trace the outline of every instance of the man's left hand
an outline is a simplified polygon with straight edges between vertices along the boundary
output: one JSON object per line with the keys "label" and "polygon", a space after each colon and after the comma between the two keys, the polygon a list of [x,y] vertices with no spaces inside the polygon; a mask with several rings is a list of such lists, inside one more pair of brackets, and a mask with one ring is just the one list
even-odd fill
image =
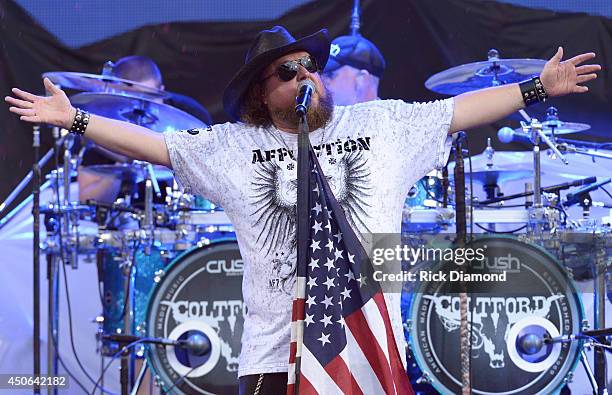
{"label": "man's left hand", "polygon": [[550,97],[561,96],[572,93],[583,93],[589,91],[588,87],[580,85],[584,83],[597,78],[596,72],[601,70],[601,65],[595,64],[578,66],[582,63],[596,57],[595,53],[584,53],[567,60],[561,62],[563,55],[563,48],[559,47],[557,52],[545,65],[540,77],[542,83],[547,93]]}

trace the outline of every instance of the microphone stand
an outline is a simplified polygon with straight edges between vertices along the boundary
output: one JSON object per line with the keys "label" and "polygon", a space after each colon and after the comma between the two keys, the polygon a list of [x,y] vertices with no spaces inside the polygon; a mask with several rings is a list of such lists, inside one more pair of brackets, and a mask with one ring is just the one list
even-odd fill
{"label": "microphone stand", "polygon": [[[301,112],[296,110],[300,119],[298,129],[298,157],[297,174],[298,178],[297,193],[297,245],[298,261],[300,256],[307,256],[310,242],[310,181],[310,167],[309,148],[310,144],[309,135],[309,128],[306,115],[306,111]],[[300,379],[300,358],[296,358],[295,385],[295,395],[299,395]],[[303,342],[303,338],[296,342],[297,346],[296,354],[300,355]],[[298,294],[306,291],[306,283],[303,290],[297,290]],[[302,331],[297,332],[302,334]]]}
{"label": "microphone stand", "polygon": [[[60,265],[64,264],[63,260],[64,248],[62,237],[62,220],[64,220],[62,212],[62,202],[60,184],[63,180],[63,169],[58,165],[52,175],[53,191],[54,189],[52,206],[53,210],[45,217],[45,222],[47,234],[47,240],[53,240],[51,244],[56,248],[46,251],[47,268],[48,298],[47,315],[48,313],[47,333],[48,338],[47,347],[47,375],[57,375],[58,369],[58,359],[59,337],[58,333],[59,325],[59,289],[58,285],[59,281],[59,271]],[[57,158],[63,145],[59,127],[52,127],[52,133],[54,140],[53,150],[55,158]],[[48,387],[47,394],[57,394],[57,388]]]}
{"label": "microphone stand", "polygon": [[[39,377],[41,373],[40,334],[40,235],[40,196],[41,172],[39,160],[40,152],[40,126],[37,125],[33,127],[33,141],[34,161],[31,173],[33,182],[33,207],[32,211],[33,219],[33,362],[34,376]],[[34,394],[40,394],[40,387],[37,380],[34,387]]]}
{"label": "microphone stand", "polygon": [[[22,180],[9,195],[0,205],[0,214],[2,214],[4,210],[6,210],[17,197],[29,183],[32,179],[34,169],[31,169]],[[39,153],[37,156],[37,165],[40,170],[49,160],[53,155],[53,148],[51,148],[42,158],[38,159]],[[5,225],[8,221],[4,219],[0,224],[0,228]],[[40,142],[39,145],[36,149],[39,150]]]}
{"label": "microphone stand", "polygon": [[[455,153],[455,166],[454,170],[455,190],[456,216],[456,248],[463,248],[467,241],[467,226],[465,196],[465,176],[462,144],[465,137],[465,132],[459,132],[456,140]],[[470,357],[471,345],[470,332],[468,326],[468,299],[467,284],[462,281],[460,285],[460,348],[462,395],[469,395],[472,393],[471,380],[471,364]]]}

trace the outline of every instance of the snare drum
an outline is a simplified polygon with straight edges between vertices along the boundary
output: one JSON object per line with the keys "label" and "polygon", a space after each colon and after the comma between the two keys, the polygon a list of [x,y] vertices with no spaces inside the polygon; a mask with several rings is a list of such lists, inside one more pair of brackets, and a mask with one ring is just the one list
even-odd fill
{"label": "snare drum", "polygon": [[[479,394],[551,394],[560,389],[575,368],[582,345],[579,341],[549,344],[540,343],[539,348],[530,348],[529,338],[542,339],[546,336],[555,337],[579,333],[584,315],[581,302],[573,285],[560,264],[542,248],[507,237],[484,236],[469,244],[469,248],[485,248],[485,258],[472,266],[472,273],[481,274],[506,273],[506,281],[469,283],[470,291],[468,322],[471,328],[471,363],[473,392]],[[432,384],[441,394],[461,394],[460,328],[459,295],[455,283],[430,281],[417,284],[416,291],[403,300],[403,309],[408,318],[406,325],[411,354],[423,373],[422,379]],[[448,270],[461,270],[453,262]]]}
{"label": "snare drum", "polygon": [[154,373],[159,376],[163,388],[173,387],[176,392],[184,394],[221,394],[238,393],[237,373],[245,313],[245,307],[242,300],[242,285],[243,263],[237,243],[231,240],[213,242],[209,245],[191,249],[174,260],[167,268],[149,299],[146,322],[147,336],[177,340],[184,340],[198,336],[211,346],[202,356],[179,348],[158,345],[150,347],[147,357]]}

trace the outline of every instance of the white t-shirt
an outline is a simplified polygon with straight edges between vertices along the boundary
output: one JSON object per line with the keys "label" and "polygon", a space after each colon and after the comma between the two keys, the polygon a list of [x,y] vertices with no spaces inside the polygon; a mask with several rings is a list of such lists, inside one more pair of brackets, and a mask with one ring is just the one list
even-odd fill
{"label": "white t-shirt", "polygon": [[[247,308],[239,367],[239,376],[263,373],[285,372],[288,368],[292,300],[294,296],[296,253],[295,218],[293,214],[297,187],[297,135],[281,131],[273,127],[264,128],[248,126],[241,123],[224,123],[206,129],[164,133],[165,139],[174,171],[178,180],[189,192],[201,195],[222,206],[234,226],[244,263],[243,296]],[[453,99],[440,101],[410,104],[400,100],[378,100],[345,107],[335,107],[333,116],[326,128],[310,132],[310,139],[334,194],[346,213],[348,221],[358,233],[400,233],[404,200],[411,186],[431,170],[445,165],[450,151],[449,127],[453,116]],[[398,344],[404,343],[398,294],[389,309]]]}

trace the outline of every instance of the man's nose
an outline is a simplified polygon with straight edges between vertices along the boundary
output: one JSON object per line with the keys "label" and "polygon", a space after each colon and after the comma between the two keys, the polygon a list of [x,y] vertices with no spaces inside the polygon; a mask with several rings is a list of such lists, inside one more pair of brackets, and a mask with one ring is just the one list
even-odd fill
{"label": "man's nose", "polygon": [[297,80],[298,82],[303,80],[306,79],[312,79],[311,77],[311,73],[302,65],[300,63],[298,70],[297,76]]}

